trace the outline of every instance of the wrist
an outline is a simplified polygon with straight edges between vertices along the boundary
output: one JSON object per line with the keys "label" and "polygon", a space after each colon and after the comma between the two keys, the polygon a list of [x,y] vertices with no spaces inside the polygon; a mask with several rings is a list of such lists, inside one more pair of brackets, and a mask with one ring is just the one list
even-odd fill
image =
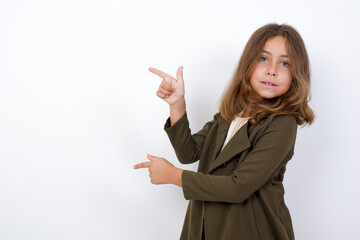
{"label": "wrist", "polygon": [[176,122],[185,114],[186,110],[186,106],[185,99],[183,98],[174,104],[170,105],[170,116],[171,126],[175,124],[175,122]]}
{"label": "wrist", "polygon": [[184,104],[185,106],[185,100],[184,96],[179,99],[179,100],[172,104],[169,104],[170,108],[178,108],[183,106]]}
{"label": "wrist", "polygon": [[171,183],[180,187],[182,187],[182,175],[183,169],[177,168],[175,166],[172,174],[171,177]]}

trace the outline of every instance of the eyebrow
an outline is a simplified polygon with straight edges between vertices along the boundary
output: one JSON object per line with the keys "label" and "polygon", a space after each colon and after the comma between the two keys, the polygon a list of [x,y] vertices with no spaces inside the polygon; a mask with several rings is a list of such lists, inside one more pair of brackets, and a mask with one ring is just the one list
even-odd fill
{"label": "eyebrow", "polygon": [[[272,55],[271,52],[264,50],[261,52],[266,53],[270,55]],[[284,57],[288,58],[288,55],[280,55],[280,57]]]}

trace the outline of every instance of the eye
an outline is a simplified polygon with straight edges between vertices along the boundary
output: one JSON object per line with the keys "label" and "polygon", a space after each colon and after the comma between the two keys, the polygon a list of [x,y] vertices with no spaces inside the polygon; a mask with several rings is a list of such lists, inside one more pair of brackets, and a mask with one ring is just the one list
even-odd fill
{"label": "eye", "polygon": [[266,62],[268,59],[266,57],[262,56],[261,56],[259,60],[263,62]]}
{"label": "eye", "polygon": [[281,65],[287,67],[289,66],[289,63],[287,62],[281,62]]}

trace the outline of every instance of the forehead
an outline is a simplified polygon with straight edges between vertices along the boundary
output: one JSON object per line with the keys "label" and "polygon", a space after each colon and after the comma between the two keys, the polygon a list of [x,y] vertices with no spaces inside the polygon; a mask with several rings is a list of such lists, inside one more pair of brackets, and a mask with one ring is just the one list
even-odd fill
{"label": "forehead", "polygon": [[287,43],[285,38],[281,36],[276,36],[272,38],[271,38],[266,41],[262,50],[271,53],[269,54],[280,55],[288,55]]}

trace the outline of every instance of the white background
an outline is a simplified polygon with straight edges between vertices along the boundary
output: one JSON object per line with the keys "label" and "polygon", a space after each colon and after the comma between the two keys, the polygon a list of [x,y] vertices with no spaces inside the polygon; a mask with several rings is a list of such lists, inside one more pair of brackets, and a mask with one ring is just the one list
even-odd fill
{"label": "white background", "polygon": [[178,239],[187,207],[181,188],[171,185],[158,186],[150,184],[147,170],[132,170],[133,164],[146,160],[147,153],[167,158],[178,167],[195,170],[198,165],[180,166],[162,126],[169,114],[167,104],[155,95],[160,79],[146,70],[152,66],[174,75],[178,66],[183,65],[188,115],[193,132],[198,131],[218,110],[220,98],[234,71],[246,42],[256,29],[269,22],[286,23],[297,28],[305,41],[311,62],[312,76],[312,99],[310,104],[316,115],[315,123],[312,127],[299,128],[294,157],[289,163],[284,182],[286,190],[285,199],[290,210],[297,239],[360,239],[359,224],[360,220],[359,121],[360,13],[360,4],[357,0],[327,1],[196,1],[142,0],[136,1],[82,0],[40,1],[0,0],[0,240],[91,239]]}

